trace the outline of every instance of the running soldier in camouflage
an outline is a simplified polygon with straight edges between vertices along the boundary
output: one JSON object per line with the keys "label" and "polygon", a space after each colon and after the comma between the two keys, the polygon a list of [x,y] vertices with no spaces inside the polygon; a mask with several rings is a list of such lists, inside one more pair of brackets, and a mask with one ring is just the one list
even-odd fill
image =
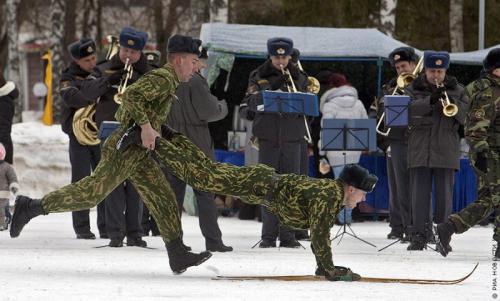
{"label": "running soldier in camouflage", "polygon": [[56,212],[64,212],[91,208],[101,201],[124,180],[129,179],[138,191],[157,222],[159,229],[168,251],[170,266],[175,273],[183,273],[187,267],[201,264],[212,255],[208,252],[197,254],[187,251],[182,241],[182,231],[175,197],[159,166],[152,161],[144,150],[139,148],[132,149],[124,154],[115,149],[117,142],[129,126],[135,123],[141,126],[142,130],[141,138],[143,146],[151,150],[154,149],[154,141],[158,137],[161,124],[165,123],[171,104],[175,97],[175,92],[180,81],[187,82],[196,69],[201,41],[190,37],[175,35],[169,39],[168,48],[169,55],[168,64],[145,75],[127,89],[122,98],[122,103],[115,116],[121,125],[103,144],[102,159],[92,175],[48,194],[40,200],[36,200],[21,196],[16,199],[13,221],[10,233],[12,237],[17,237],[30,219],[38,215]]}
{"label": "running soldier in camouflage", "polygon": [[[437,230],[439,241],[437,247],[442,255],[446,257],[450,240],[453,233],[463,233],[489,215],[492,210],[498,210],[500,203],[500,120],[500,48],[495,48],[489,52],[484,61],[485,76],[468,85],[466,90],[470,97],[471,103],[465,126],[465,135],[470,148],[470,159],[478,178],[478,199],[458,213],[450,216],[448,221],[437,226]],[[495,232],[493,237],[495,241],[500,242],[500,214],[495,217]],[[497,246],[495,257],[500,259],[500,250]]]}
{"label": "running soldier in camouflage", "polygon": [[[157,139],[155,148],[154,159],[161,164],[165,164],[169,170],[179,178],[196,189],[219,194],[238,196],[246,203],[265,206],[280,219],[282,224],[296,229],[310,229],[312,250],[315,255],[318,268],[315,274],[324,276],[330,280],[347,280],[352,281],[359,280],[359,276],[348,269],[333,265],[330,241],[330,229],[333,225],[336,216],[343,206],[354,208],[358,202],[363,201],[367,192],[371,192],[377,181],[377,177],[371,174],[365,169],[356,165],[348,165],[341,174],[339,180],[321,179],[313,179],[306,176],[293,174],[277,174],[273,168],[260,164],[252,166],[238,167],[230,164],[214,162],[209,158],[187,138],[165,126],[162,130],[162,137],[167,139]],[[130,137],[135,137],[136,144],[140,144],[138,128],[128,133]],[[124,152],[125,157],[129,152],[135,151],[138,147],[134,146]],[[124,141],[124,145],[135,144]]]}

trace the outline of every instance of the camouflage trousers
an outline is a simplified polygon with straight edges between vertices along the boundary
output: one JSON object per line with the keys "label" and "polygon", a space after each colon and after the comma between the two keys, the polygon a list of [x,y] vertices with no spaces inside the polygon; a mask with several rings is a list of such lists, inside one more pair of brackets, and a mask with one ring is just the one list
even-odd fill
{"label": "camouflage trousers", "polygon": [[171,172],[177,177],[196,189],[214,193],[241,197],[246,203],[253,204],[261,204],[266,206],[273,210],[274,204],[267,201],[273,191],[277,175],[273,168],[261,164],[250,166],[241,167],[230,164],[217,162],[210,159],[186,137],[182,135],[175,135],[170,142],[161,138],[156,147],[155,156],[158,161],[166,165]]}
{"label": "camouflage trousers", "polygon": [[127,151],[122,153],[115,148],[116,143],[126,129],[119,128],[107,139],[102,148],[102,156],[100,162],[92,174],[75,183],[63,187],[44,196],[42,200],[42,206],[46,213],[75,211],[91,208],[98,204],[124,180],[129,179],[139,193],[142,199],[157,222],[160,233],[164,241],[168,242],[182,236],[182,232],[179,213],[175,197],[161,169],[145,150],[139,147],[130,147]]}
{"label": "camouflage trousers", "polygon": [[[500,210],[500,162],[499,153],[496,151],[490,151],[488,154],[488,173],[475,169],[476,174],[478,178],[478,199],[456,214],[450,215],[450,220],[452,220],[457,229],[457,233],[463,233],[486,217],[490,215],[493,210]],[[500,214],[497,213],[495,220],[495,228],[493,238],[498,242],[500,242]],[[473,163],[475,160],[474,156],[470,156]]]}

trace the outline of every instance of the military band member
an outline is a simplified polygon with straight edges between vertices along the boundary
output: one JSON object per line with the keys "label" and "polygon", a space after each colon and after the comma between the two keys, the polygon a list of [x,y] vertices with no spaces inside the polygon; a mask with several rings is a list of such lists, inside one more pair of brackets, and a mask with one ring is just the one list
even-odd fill
{"label": "military band member", "polygon": [[[225,101],[219,101],[215,96],[211,94],[210,89],[206,80],[200,73],[202,69],[207,67],[207,62],[208,56],[206,48],[203,48],[198,63],[198,70],[187,83],[181,83],[177,89],[176,94],[179,100],[172,104],[167,120],[167,124],[177,131],[181,132],[206,154],[209,157],[214,160],[215,156],[213,142],[209,129],[208,123],[223,119],[228,113],[227,105]],[[193,189],[196,200],[198,211],[200,229],[205,239],[206,250],[214,252],[228,252],[233,250],[232,247],[224,245],[222,238],[222,234],[217,221],[218,213],[215,201],[215,195],[209,192]],[[167,167],[165,171],[168,180],[175,194],[179,207],[179,211],[182,216],[183,203],[187,184],[170,172]]]}
{"label": "military band member", "polygon": [[[100,145],[90,144],[93,142],[78,140],[73,130],[73,120],[76,110],[95,104],[99,96],[95,91],[103,88],[110,84],[107,82],[99,82],[86,80],[96,65],[96,47],[93,40],[87,38],[83,38],[69,45],[68,50],[72,58],[72,62],[63,72],[61,76],[60,93],[63,100],[62,123],[62,130],[69,136],[69,154],[71,166],[71,182],[74,183],[85,177],[90,175],[92,171],[97,165],[100,159]],[[95,239],[95,235],[90,230],[89,209],[72,212],[73,226],[77,239]],[[100,235],[106,234],[104,204],[102,203],[97,206],[97,223]]]}
{"label": "military band member", "polygon": [[[464,124],[468,106],[468,99],[464,92],[464,88],[457,82],[456,78],[446,74],[450,61],[448,52],[424,51],[424,72],[413,81],[405,90],[405,94],[410,95],[410,122],[408,144],[408,166],[410,170],[410,190],[412,218],[412,229],[411,242],[407,250],[423,250],[432,237],[432,222],[441,223],[451,214],[455,173],[460,167],[460,146],[459,127]],[[434,183],[435,208],[433,221],[431,211],[433,185]],[[454,105],[457,112],[445,114],[445,107],[450,108]]]}
{"label": "military band member", "polygon": [[16,200],[10,234],[13,238],[18,236],[25,224],[38,215],[59,212],[64,212],[91,208],[101,201],[118,186],[128,179],[133,183],[157,222],[168,252],[170,267],[176,273],[182,273],[189,267],[201,264],[211,256],[210,252],[194,253],[185,250],[182,240],[182,231],[178,209],[174,194],[160,168],[150,159],[150,155],[141,148],[132,148],[124,154],[116,149],[117,143],[128,127],[135,123],[142,128],[141,139],[143,146],[153,151],[155,147],[155,139],[159,136],[160,126],[164,123],[171,105],[175,98],[175,91],[180,82],[187,82],[196,70],[201,45],[201,41],[187,36],[175,35],[168,40],[168,63],[160,68],[154,70],[143,76],[125,91],[122,98],[122,103],[115,116],[120,125],[105,141],[102,148],[102,158],[92,175],[48,194],[41,199],[33,199],[20,195]]}
{"label": "military band member", "polygon": [[478,179],[478,199],[456,214],[452,214],[446,222],[437,226],[438,241],[437,246],[438,250],[443,256],[447,255],[450,249],[449,244],[453,233],[463,233],[489,215],[493,209],[496,213],[495,226],[493,238],[497,243],[495,258],[500,260],[500,217],[498,213],[500,202],[500,48],[494,48],[489,52],[484,60],[483,64],[486,75],[468,85],[466,89],[470,99],[470,109],[465,122],[465,136],[470,148],[470,158]]}
{"label": "military band member", "polygon": [[[118,93],[117,88],[119,84],[124,82],[124,66],[127,61],[131,65],[133,70],[132,77],[127,81],[127,85],[133,84],[140,77],[152,69],[142,51],[146,44],[148,38],[147,33],[138,30],[132,27],[124,27],[119,36],[119,41],[120,47],[119,52],[107,61],[103,62],[96,67],[93,76],[99,80],[106,81],[106,77],[120,75],[120,82],[114,84],[101,91],[101,96],[96,108],[96,116],[97,126],[101,127],[103,121],[115,121],[115,114],[120,105],[115,99],[115,95]],[[141,225],[142,219],[142,209],[143,205],[138,193],[130,181],[125,181],[106,197],[105,203],[107,223],[106,224],[106,232],[110,239],[109,247],[122,247],[124,238],[126,237],[127,246],[133,246],[146,247],[147,243],[142,238],[143,233]]]}
{"label": "military band member", "polygon": [[[411,224],[411,205],[409,191],[409,174],[407,161],[408,141],[408,137],[407,128],[391,128],[387,137],[380,135],[377,137],[380,144],[387,154],[387,171],[390,195],[389,200],[389,223],[391,230],[387,237],[389,239],[399,239],[404,242],[409,241],[409,235],[407,227]],[[419,59],[412,47],[401,47],[395,49],[389,54],[389,58],[391,65],[395,70],[397,76],[393,77],[388,83],[383,86],[382,97],[378,107],[378,116],[380,118],[384,110],[384,95],[392,95],[397,85],[397,77],[403,74],[412,74]],[[395,95],[400,95],[404,91],[397,90]]]}
{"label": "military band member", "polygon": [[[253,137],[258,141],[259,153],[259,162],[275,168],[278,173],[291,173],[300,174],[301,151],[306,130],[303,115],[263,112],[263,104],[262,91],[267,90],[291,92],[288,87],[292,85],[289,81],[289,76],[284,74],[282,70],[288,70],[298,91],[307,92],[307,78],[291,60],[293,41],[287,38],[278,37],[267,40],[267,47],[270,58],[250,74],[248,87],[244,100],[240,107],[240,115],[248,120],[253,121],[252,130]],[[276,247],[276,240],[279,235],[280,247],[296,248],[300,246],[292,230],[280,225],[277,217],[267,209],[262,207],[262,240],[259,247],[263,248]]]}

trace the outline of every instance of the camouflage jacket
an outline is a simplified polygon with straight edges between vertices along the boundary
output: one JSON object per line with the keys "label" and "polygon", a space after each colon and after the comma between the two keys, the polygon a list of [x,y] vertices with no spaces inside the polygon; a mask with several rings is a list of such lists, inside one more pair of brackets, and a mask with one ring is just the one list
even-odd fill
{"label": "camouflage jacket", "polygon": [[470,147],[470,151],[474,153],[491,150],[500,150],[500,120],[499,116],[500,108],[500,78],[489,74],[473,82],[467,86],[466,91],[470,98],[470,109],[466,118],[465,129],[465,137]]}
{"label": "camouflage jacket", "polygon": [[123,126],[128,127],[134,122],[140,125],[150,122],[152,126],[155,130],[160,131],[161,125],[165,123],[168,114],[172,103],[176,99],[175,92],[180,82],[171,64],[167,64],[162,67],[151,71],[140,78],[133,84],[129,86],[123,95],[122,104],[116,113],[115,118]]}
{"label": "camouflage jacket", "polygon": [[332,255],[330,237],[330,230],[333,226],[336,217],[338,213],[343,206],[343,199],[344,197],[343,186],[340,182],[329,179],[316,179],[301,175],[289,174],[281,176],[276,186],[273,201],[263,203],[269,210],[277,215],[282,224],[297,229],[310,229],[311,248],[316,258],[317,265],[322,267],[326,270],[334,270]]}

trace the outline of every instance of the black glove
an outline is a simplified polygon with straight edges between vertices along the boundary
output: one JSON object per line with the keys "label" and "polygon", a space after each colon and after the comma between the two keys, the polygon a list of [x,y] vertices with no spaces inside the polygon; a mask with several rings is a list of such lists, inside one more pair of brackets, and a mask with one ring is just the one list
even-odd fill
{"label": "black glove", "polygon": [[362,277],[358,274],[353,272],[348,268],[340,266],[335,266],[334,270],[332,271],[326,271],[325,278],[330,281],[359,281]]}
{"label": "black glove", "polygon": [[480,152],[478,153],[477,153],[475,162],[474,163],[475,168],[476,168],[482,172],[485,173],[489,172],[488,171],[488,159],[486,155],[486,152]]}
{"label": "black glove", "polygon": [[122,78],[125,73],[125,70],[123,69],[117,69],[119,70],[115,70],[112,74],[108,76],[107,80],[110,85],[118,85]]}
{"label": "black glove", "polygon": [[288,77],[284,75],[282,75],[276,78],[271,81],[270,82],[271,90],[276,90],[282,88],[285,84],[288,79]]}
{"label": "black glove", "polygon": [[439,86],[433,91],[430,97],[430,104],[433,105],[440,101],[440,99],[444,99],[445,97],[446,86]]}

